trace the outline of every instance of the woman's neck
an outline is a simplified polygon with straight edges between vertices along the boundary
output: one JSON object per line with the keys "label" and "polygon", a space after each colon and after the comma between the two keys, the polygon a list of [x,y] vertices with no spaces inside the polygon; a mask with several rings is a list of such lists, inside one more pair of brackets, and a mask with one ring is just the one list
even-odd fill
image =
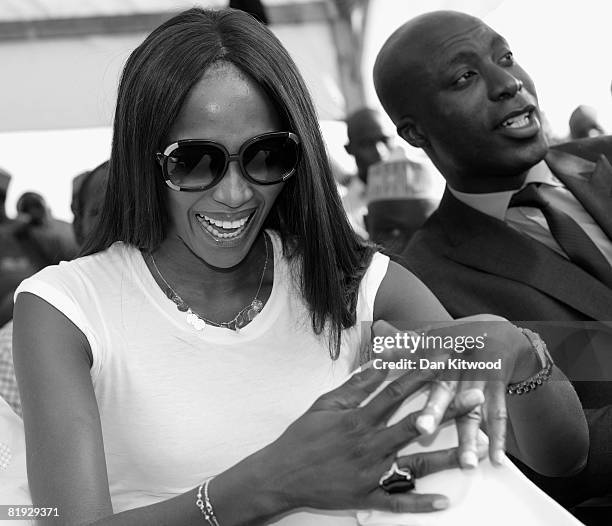
{"label": "woman's neck", "polygon": [[263,230],[246,256],[240,263],[230,268],[218,268],[210,265],[196,255],[177,237],[167,238],[153,254],[157,266],[163,277],[174,288],[202,293],[211,298],[225,296],[257,286],[261,280],[266,258],[272,258],[272,249],[270,242],[264,239]]}
{"label": "woman's neck", "polygon": [[[255,304],[258,299],[258,313],[271,295],[274,281],[274,253],[272,245],[262,231],[242,262],[234,267],[227,269],[214,268],[191,252],[179,239],[168,239],[150,256],[145,255],[145,261],[152,275],[159,286],[169,297],[171,292],[179,296],[182,305],[187,307],[204,321],[220,324],[234,322],[236,317]],[[247,316],[248,322],[254,317]]]}

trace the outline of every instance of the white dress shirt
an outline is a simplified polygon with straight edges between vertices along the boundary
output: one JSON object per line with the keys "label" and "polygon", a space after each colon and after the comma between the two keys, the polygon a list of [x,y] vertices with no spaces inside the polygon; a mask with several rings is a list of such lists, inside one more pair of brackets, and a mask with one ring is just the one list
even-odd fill
{"label": "white dress shirt", "polygon": [[543,214],[538,208],[523,206],[508,208],[512,196],[530,183],[542,183],[539,189],[542,196],[554,207],[565,212],[576,221],[604,255],[608,262],[612,265],[612,243],[590,214],[583,207],[575,197],[551,171],[545,161],[541,161],[530,170],[521,188],[517,190],[478,194],[461,192],[449,187],[449,191],[459,200],[465,204],[483,213],[506,222],[510,226],[542,243],[563,256],[568,257],[553,237]]}

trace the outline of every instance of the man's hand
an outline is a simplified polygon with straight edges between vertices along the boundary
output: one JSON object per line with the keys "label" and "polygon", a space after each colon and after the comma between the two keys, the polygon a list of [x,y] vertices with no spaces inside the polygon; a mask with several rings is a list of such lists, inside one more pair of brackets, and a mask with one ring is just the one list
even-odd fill
{"label": "man's hand", "polygon": [[[458,432],[460,465],[464,468],[474,468],[478,462],[478,431],[484,418],[489,438],[489,455],[492,462],[498,465],[503,464],[504,458],[507,417],[506,400],[506,386],[518,376],[523,379],[538,370],[527,341],[516,328],[504,320],[486,315],[480,315],[452,322],[440,323],[424,332],[416,332],[412,335],[445,336],[486,335],[486,346],[480,349],[462,350],[431,348],[409,349],[395,347],[387,349],[377,356],[386,361],[396,361],[409,357],[418,363],[421,358],[426,359],[428,363],[444,363],[446,368],[432,370],[435,377],[431,379],[428,400],[416,422],[417,429],[424,434],[431,434],[436,430],[453,400],[467,390],[481,390],[484,396],[484,403],[475,407],[470,411],[455,418]],[[385,321],[377,321],[373,326],[374,336],[385,337],[405,334]],[[475,368],[459,369],[448,368],[449,361],[454,359],[473,363]],[[500,367],[495,369],[479,368],[478,361],[483,365],[494,362]],[[413,373],[422,374],[417,368]]]}

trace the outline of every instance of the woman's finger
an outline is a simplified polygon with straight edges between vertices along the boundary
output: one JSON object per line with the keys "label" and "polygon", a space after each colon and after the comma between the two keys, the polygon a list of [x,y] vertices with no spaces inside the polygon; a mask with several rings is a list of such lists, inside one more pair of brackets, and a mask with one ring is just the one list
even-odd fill
{"label": "woman's finger", "polygon": [[435,372],[427,371],[409,371],[390,383],[368,402],[361,410],[364,418],[371,422],[378,423],[385,423],[404,401],[408,397],[430,382]]}
{"label": "woman's finger", "polygon": [[450,504],[449,500],[446,496],[438,494],[421,494],[413,492],[389,494],[380,489],[372,493],[368,498],[363,501],[363,505],[364,509],[372,509],[397,513],[424,513],[443,510],[447,508]]}
{"label": "woman's finger", "polygon": [[505,396],[505,384],[500,381],[490,381],[487,385],[486,399],[485,404],[485,415],[487,427],[487,433],[490,441],[489,448],[489,453],[491,461],[497,465],[502,465],[505,458],[505,446],[507,419],[507,412]]}
{"label": "woman's finger", "polygon": [[475,407],[483,404],[485,400],[483,389],[484,386],[476,384],[472,384],[469,388],[462,388],[455,396],[455,397],[448,407],[442,420],[443,422],[463,415],[473,410]]}
{"label": "woman's finger", "polygon": [[[416,424],[417,419],[422,412],[418,411],[409,414],[401,420],[379,432],[373,441],[376,448],[385,453],[396,451],[416,438],[421,434]],[[442,419],[443,422],[463,416],[477,408],[484,402],[484,395],[481,389],[468,389],[458,393],[447,409]],[[476,449],[476,443],[474,438],[474,452]]]}
{"label": "woman's finger", "polygon": [[348,409],[357,407],[369,396],[376,391],[386,378],[386,372],[370,367],[354,374],[343,384],[339,387],[319,397],[310,408],[313,410]]}
{"label": "woman's finger", "polygon": [[422,434],[432,434],[437,428],[442,420],[444,414],[454,398],[457,387],[457,382],[453,380],[435,380],[432,385],[427,402],[415,424]]}
{"label": "woman's finger", "polygon": [[[460,467],[459,452],[459,448],[449,448],[449,449],[412,454],[398,457],[395,461],[401,469],[409,469],[416,480],[430,474],[449,469]],[[488,450],[488,446],[486,442],[477,442],[476,453],[478,459],[486,458]]]}
{"label": "woman's finger", "polygon": [[[456,423],[458,437],[459,455],[458,455],[461,467],[469,469],[477,467],[478,463],[477,443],[482,417],[482,406],[478,405],[463,414],[458,415],[455,419]],[[463,389],[470,387],[464,392],[478,391],[482,393],[486,384],[482,381],[477,382],[461,383],[460,390],[455,399],[462,397]],[[482,394],[482,399],[484,403],[484,394]]]}
{"label": "woman's finger", "polygon": [[[446,496],[438,494],[422,494],[414,492],[388,494],[379,487],[364,500],[364,508],[382,510],[397,513],[422,513],[443,510],[451,504]],[[459,467],[458,454],[458,448],[444,450],[415,454],[389,459],[389,468],[394,459],[400,469],[409,470],[416,479],[415,483],[418,489],[418,479],[430,474],[447,469]],[[485,458],[487,453],[487,445],[483,443],[478,445],[478,452],[479,458]]]}
{"label": "woman's finger", "polygon": [[477,467],[478,463],[477,446],[477,439],[480,428],[482,410],[480,405],[469,412],[456,418],[456,424],[458,436],[459,452],[459,459],[461,467],[469,469]]}

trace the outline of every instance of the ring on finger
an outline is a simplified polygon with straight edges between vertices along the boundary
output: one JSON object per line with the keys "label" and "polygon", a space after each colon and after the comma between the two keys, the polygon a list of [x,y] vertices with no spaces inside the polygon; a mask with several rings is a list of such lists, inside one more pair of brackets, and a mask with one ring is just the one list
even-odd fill
{"label": "ring on finger", "polygon": [[401,493],[411,491],[415,489],[415,477],[409,468],[400,468],[395,460],[390,469],[384,473],[381,477],[378,484],[381,489],[388,493]]}

